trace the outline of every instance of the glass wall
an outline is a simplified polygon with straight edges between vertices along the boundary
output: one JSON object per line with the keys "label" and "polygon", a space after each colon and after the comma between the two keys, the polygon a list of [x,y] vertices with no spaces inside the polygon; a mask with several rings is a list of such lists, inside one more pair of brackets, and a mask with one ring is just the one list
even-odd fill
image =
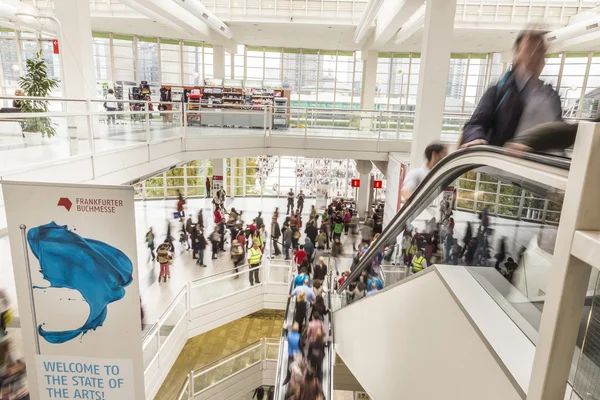
{"label": "glass wall", "polygon": [[[494,79],[498,80],[501,70],[500,57],[489,54],[451,54],[446,94],[446,112],[471,113],[491,80],[491,73],[494,73]],[[376,89],[375,108],[381,110],[414,111],[417,97],[420,65],[420,53],[379,53],[376,83]]]}
{"label": "glass wall", "polygon": [[53,53],[52,38],[44,35],[28,32],[19,32],[7,29],[0,28],[0,93],[5,94],[12,95],[18,87],[18,79],[24,73],[27,59],[34,58],[36,53],[40,50],[42,51],[42,57],[46,60],[48,67],[48,73],[49,77],[59,80],[59,86],[53,90],[52,96],[60,96],[61,92],[59,56]]}
{"label": "glass wall", "polygon": [[190,162],[182,166],[172,169],[135,185],[135,196],[137,199],[152,198],[168,198],[177,197],[179,190],[185,196],[205,196],[205,181],[207,177],[212,177],[212,160],[200,160]]}
{"label": "glass wall", "polygon": [[[302,190],[308,196],[315,196],[317,185],[328,185],[330,197],[353,197],[355,191],[351,186],[351,180],[359,177],[354,159],[324,159],[282,156],[259,156],[257,157],[226,158],[225,187],[228,196],[284,196],[291,188],[296,192]],[[176,197],[179,190],[186,196],[205,196],[205,177],[212,177],[212,160],[192,161],[184,166],[175,168],[136,185],[136,198],[165,198]],[[372,173],[376,179],[382,179],[382,174],[374,167]]]}

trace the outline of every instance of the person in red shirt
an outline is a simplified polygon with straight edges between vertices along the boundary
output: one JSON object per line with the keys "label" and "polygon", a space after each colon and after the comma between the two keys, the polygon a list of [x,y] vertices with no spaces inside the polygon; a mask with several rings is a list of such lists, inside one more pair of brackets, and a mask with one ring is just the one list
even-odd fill
{"label": "person in red shirt", "polygon": [[302,244],[297,252],[296,250],[296,252],[294,256],[294,261],[299,265],[301,265],[303,261],[307,256],[307,253],[303,250],[304,246]]}
{"label": "person in red shirt", "polygon": [[237,237],[237,240],[242,247],[243,248],[245,248],[246,242],[246,238],[243,231],[241,230],[240,230]]}
{"label": "person in red shirt", "polygon": [[252,246],[253,241],[252,240],[253,237],[255,232],[257,229],[256,225],[253,223],[247,225],[246,233],[247,249]]}
{"label": "person in red shirt", "polygon": [[214,221],[215,225],[221,222],[222,218],[223,220],[221,213],[218,209],[215,209],[214,213],[213,211],[214,217]]}

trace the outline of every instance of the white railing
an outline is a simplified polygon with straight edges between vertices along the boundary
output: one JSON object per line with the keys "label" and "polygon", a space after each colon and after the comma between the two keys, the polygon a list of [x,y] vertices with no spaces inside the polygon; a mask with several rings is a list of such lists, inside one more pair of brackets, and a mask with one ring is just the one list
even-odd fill
{"label": "white railing", "polygon": [[[281,309],[285,307],[292,270],[290,261],[278,260],[267,260],[260,267],[251,269],[247,265],[239,266],[239,273],[232,269],[190,282],[180,291],[164,313],[144,336],[143,343],[144,369],[146,385],[146,398],[153,398],[156,394],[188,338],[189,338],[264,308]],[[270,354],[276,363],[279,344],[265,341],[262,345],[265,355],[260,359],[265,361]],[[183,386],[180,391],[180,399],[187,399],[185,392],[189,397],[193,392],[194,379],[188,383],[188,389]],[[251,271],[259,271],[260,284],[250,285],[248,276]],[[273,353],[275,345],[278,349]],[[271,368],[275,372],[275,365]]]}
{"label": "white railing", "polygon": [[[87,100],[67,98],[39,98],[0,96],[0,104],[5,106],[0,118],[0,176],[12,179],[20,179],[19,175],[31,171],[39,171],[66,161],[78,162],[77,175],[81,176],[80,181],[88,181],[173,154],[189,151],[221,150],[223,142],[211,139],[228,135],[241,138],[237,142],[240,148],[289,146],[306,149],[323,148],[314,139],[349,139],[365,141],[365,146],[360,146],[361,150],[378,152],[399,151],[389,146],[403,146],[411,141],[414,122],[414,112],[287,107],[281,114],[269,107],[248,106],[192,109],[196,105],[177,103],[156,103],[133,100],[116,100],[116,111],[104,111],[104,99]],[[444,119],[442,141],[457,142],[461,128],[469,115],[449,114]],[[32,120],[50,122],[55,131],[55,136],[43,139],[41,147],[31,146],[30,139],[39,139],[42,134],[22,132]],[[20,113],[10,109],[13,100],[21,101],[34,100],[49,101],[49,111],[45,113]]]}

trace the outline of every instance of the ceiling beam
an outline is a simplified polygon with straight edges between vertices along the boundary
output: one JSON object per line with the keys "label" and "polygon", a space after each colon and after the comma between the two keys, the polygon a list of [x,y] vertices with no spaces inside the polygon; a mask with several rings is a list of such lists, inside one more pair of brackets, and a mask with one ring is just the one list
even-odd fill
{"label": "ceiling beam", "polygon": [[355,43],[360,43],[368,34],[371,29],[377,15],[381,6],[385,0],[369,0],[359,22],[358,26],[356,28],[354,38]]}
{"label": "ceiling beam", "polygon": [[233,34],[229,27],[224,22],[211,12],[208,9],[200,0],[175,0],[176,3],[203,22],[220,35],[228,39],[232,39]]}
{"label": "ceiling beam", "polygon": [[167,0],[135,0],[135,2],[156,14],[162,15],[166,19],[175,24],[185,29],[186,31],[195,35],[195,39],[199,41],[206,41],[211,39],[211,31],[208,26],[186,10],[182,8],[175,2]]}
{"label": "ceiling beam", "polygon": [[120,0],[121,3],[127,6],[143,15],[165,27],[173,29],[180,32],[185,32],[185,29],[178,24],[174,23],[160,14],[153,11],[134,0]]}
{"label": "ceiling beam", "polygon": [[374,39],[373,43],[375,47],[379,47],[383,46],[389,42],[409,19],[423,4],[424,0],[384,0],[384,1],[377,15],[377,23],[375,28]]}

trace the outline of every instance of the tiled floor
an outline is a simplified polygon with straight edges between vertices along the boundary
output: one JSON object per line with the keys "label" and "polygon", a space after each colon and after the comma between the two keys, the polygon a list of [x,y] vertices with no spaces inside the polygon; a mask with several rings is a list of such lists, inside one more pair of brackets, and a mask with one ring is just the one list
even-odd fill
{"label": "tiled floor", "polygon": [[232,322],[188,340],[164,382],[155,399],[167,400],[176,399],[177,392],[180,388],[188,373],[220,358],[230,354],[262,338],[280,338],[284,311],[264,310]]}

